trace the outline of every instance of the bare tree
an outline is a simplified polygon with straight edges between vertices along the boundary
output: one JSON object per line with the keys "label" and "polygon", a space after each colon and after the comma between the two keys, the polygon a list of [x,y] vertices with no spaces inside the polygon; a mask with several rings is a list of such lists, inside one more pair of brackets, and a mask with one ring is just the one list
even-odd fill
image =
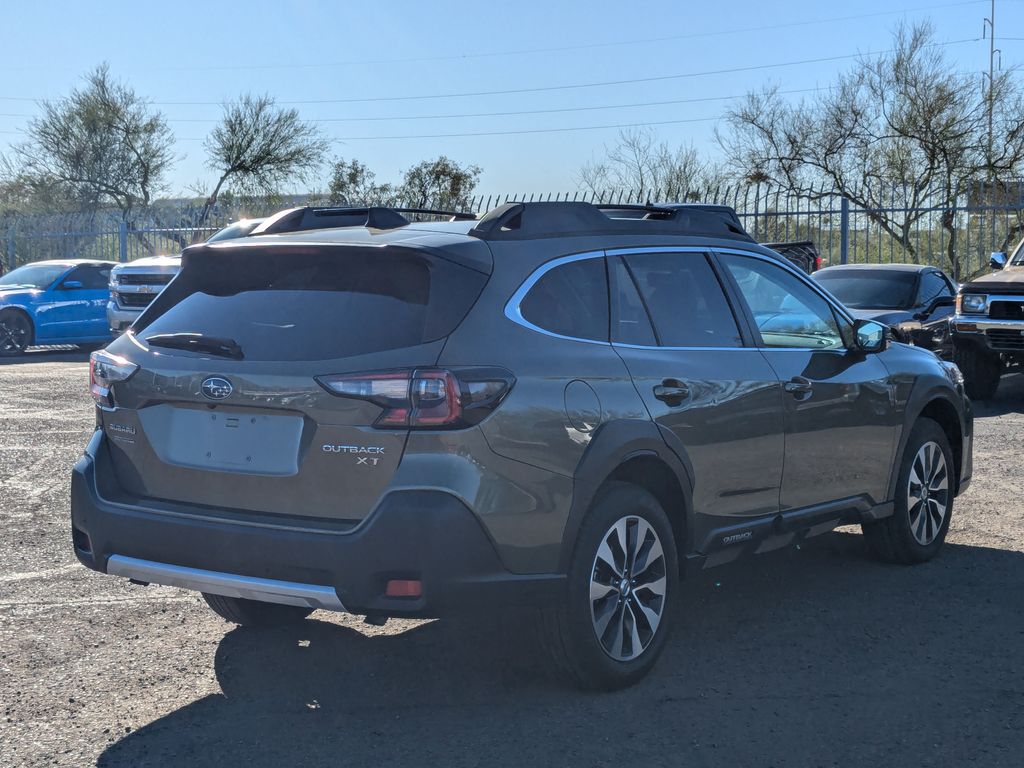
{"label": "bare tree", "polygon": [[693,145],[682,145],[674,149],[664,142],[649,128],[621,129],[616,143],[605,147],[605,156],[584,166],[578,173],[578,182],[595,195],[610,190],[627,190],[633,192],[638,199],[655,198],[690,200],[702,198],[719,174],[719,170],[703,159]]}
{"label": "bare tree", "polygon": [[446,210],[465,210],[470,207],[472,194],[478,182],[482,169],[474,165],[461,165],[443,155],[436,159],[421,162],[406,171],[398,195],[400,202],[409,207],[428,207]]}
{"label": "bare tree", "polygon": [[242,194],[272,194],[278,191],[281,184],[292,180],[302,182],[321,165],[329,145],[317,127],[301,120],[296,109],[278,108],[271,96],[245,94],[238,101],[225,104],[221,121],[206,138],[205,147],[208,155],[207,166],[219,174],[194,226],[199,227],[205,222],[225,185]]}
{"label": "bare tree", "polygon": [[328,193],[331,202],[349,205],[394,205],[399,192],[390,184],[379,184],[375,182],[376,174],[357,159],[347,160],[340,158],[334,162]]}
{"label": "bare tree", "polygon": [[64,185],[69,194],[87,208],[113,202],[126,221],[138,209],[147,207],[162,186],[164,175],[173,163],[173,136],[163,115],[155,111],[128,86],[113,79],[104,63],[86,76],[84,87],[73,90],[66,99],[41,103],[42,115],[28,123],[28,140],[15,148],[22,178],[53,189],[55,184]]}
{"label": "bare tree", "polygon": [[910,235],[932,213],[927,208],[937,205],[943,209],[939,224],[949,234],[945,257],[951,273],[959,278],[963,266],[957,250],[956,207],[968,184],[981,178],[1005,176],[1017,172],[1024,161],[1024,103],[1014,71],[1002,72],[993,83],[994,140],[990,151],[988,139],[988,103],[975,77],[958,72],[935,43],[930,25],[898,26],[892,49],[876,57],[862,59],[831,88],[814,99],[793,105],[783,100],[776,88],[751,93],[726,113],[726,130],[718,137],[736,172],[748,181],[779,185],[805,198],[816,199],[838,192],[860,207],[916,261],[920,259]]}

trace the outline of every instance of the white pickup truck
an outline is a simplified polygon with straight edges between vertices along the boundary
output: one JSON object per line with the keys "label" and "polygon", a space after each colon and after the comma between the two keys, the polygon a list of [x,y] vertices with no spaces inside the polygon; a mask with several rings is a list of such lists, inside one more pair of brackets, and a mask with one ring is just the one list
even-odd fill
{"label": "white pickup truck", "polygon": [[[181,255],[162,255],[143,258],[115,266],[111,271],[110,282],[110,297],[107,307],[107,316],[110,329],[115,336],[124,332],[173,278],[180,271]],[[264,219],[242,219],[214,233],[207,242],[220,241],[248,236]]]}

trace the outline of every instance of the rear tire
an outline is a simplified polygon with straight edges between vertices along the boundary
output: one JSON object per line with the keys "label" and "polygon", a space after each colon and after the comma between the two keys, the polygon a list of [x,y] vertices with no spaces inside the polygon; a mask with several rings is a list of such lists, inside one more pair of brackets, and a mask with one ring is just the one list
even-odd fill
{"label": "rear tire", "polygon": [[954,361],[960,369],[965,379],[965,390],[970,398],[981,401],[989,400],[994,397],[998,387],[1003,367],[1002,361],[998,354],[987,353],[971,345],[956,345],[954,355]]}
{"label": "rear tire", "polygon": [[933,558],[941,548],[947,533],[953,509],[955,486],[955,465],[947,437],[939,425],[931,419],[921,418],[914,426],[906,444],[897,482],[894,515],[881,520],[861,525],[869,549],[875,557],[885,562],[904,564],[915,564],[925,562]]}
{"label": "rear tire", "polygon": [[243,626],[266,627],[300,623],[313,612],[312,608],[264,602],[246,599],[203,593],[204,598],[211,609],[227,621]]}
{"label": "rear tire", "polygon": [[5,310],[0,313],[0,357],[11,357],[23,354],[31,342],[33,335],[33,328],[31,320],[23,312],[16,310]]}
{"label": "rear tire", "polygon": [[567,591],[563,603],[547,612],[544,636],[552,659],[569,679],[584,689],[616,690],[634,684],[650,671],[666,645],[678,604],[679,569],[673,529],[667,516],[656,498],[640,486],[615,482],[602,491],[580,526],[568,575]]}

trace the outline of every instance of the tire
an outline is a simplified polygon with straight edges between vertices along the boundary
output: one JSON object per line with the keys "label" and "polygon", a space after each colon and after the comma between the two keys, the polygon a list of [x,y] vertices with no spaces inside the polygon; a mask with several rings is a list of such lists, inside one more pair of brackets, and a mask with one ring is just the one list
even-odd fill
{"label": "tire", "polygon": [[243,626],[264,627],[279,626],[299,623],[311,614],[314,609],[304,607],[264,602],[246,599],[203,593],[204,598],[211,609],[225,620]]}
{"label": "tire", "polygon": [[[672,525],[657,499],[643,488],[623,482],[608,485],[599,495],[579,529],[568,576],[563,602],[546,613],[544,637],[554,663],[573,682],[584,689],[615,690],[634,684],[650,671],[665,647],[678,605],[679,566]],[[645,559],[639,572],[627,569],[619,532],[623,533],[634,563],[639,556]],[[604,634],[599,638],[599,626],[604,625]]]}
{"label": "tire", "polygon": [[[930,419],[922,418],[914,425],[906,445],[898,476],[894,515],[881,520],[861,525],[869,549],[875,557],[885,562],[911,565],[925,562],[933,558],[941,548],[948,530],[954,502],[955,465],[947,437],[938,424]],[[927,494],[922,493],[923,485],[930,486]]]}
{"label": "tire", "polygon": [[960,369],[965,379],[965,390],[970,398],[981,401],[989,400],[994,397],[1001,377],[1003,365],[999,355],[990,353],[984,352],[971,345],[957,345],[954,352],[954,361]]}
{"label": "tire", "polygon": [[22,312],[15,310],[7,310],[0,313],[0,357],[11,357],[23,354],[31,342],[33,335],[33,327],[30,318]]}

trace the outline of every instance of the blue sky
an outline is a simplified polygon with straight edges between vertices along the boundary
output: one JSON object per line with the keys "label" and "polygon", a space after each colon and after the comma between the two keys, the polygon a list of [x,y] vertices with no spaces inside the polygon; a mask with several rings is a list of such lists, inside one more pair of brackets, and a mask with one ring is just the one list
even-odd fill
{"label": "blue sky", "polygon": [[[334,154],[367,162],[381,180],[393,180],[414,162],[441,154],[482,166],[481,193],[575,190],[576,171],[616,138],[616,128],[524,133],[513,132],[648,123],[670,144],[689,142],[714,155],[713,128],[729,97],[770,82],[792,92],[826,86],[851,60],[831,58],[886,49],[897,21],[931,18],[940,41],[979,40],[953,43],[944,49],[963,71],[981,72],[988,63],[988,42],[980,39],[989,1],[864,0],[848,4],[754,1],[639,3],[568,2],[467,3],[439,2],[306,2],[44,3],[13,0],[5,5],[0,62],[0,153],[17,140],[38,99],[59,97],[76,84],[83,73],[103,61],[166,114],[176,135],[179,160],[169,180],[172,194],[209,181],[201,142],[220,113],[219,104],[246,91],[265,92],[294,105],[334,140]],[[996,31],[1004,68],[1024,63],[1024,1],[997,0]],[[589,87],[563,87],[646,78],[650,80]],[[481,113],[526,111],[535,114],[472,116]],[[810,63],[764,67],[816,58]],[[438,134],[491,134],[434,137]]]}

